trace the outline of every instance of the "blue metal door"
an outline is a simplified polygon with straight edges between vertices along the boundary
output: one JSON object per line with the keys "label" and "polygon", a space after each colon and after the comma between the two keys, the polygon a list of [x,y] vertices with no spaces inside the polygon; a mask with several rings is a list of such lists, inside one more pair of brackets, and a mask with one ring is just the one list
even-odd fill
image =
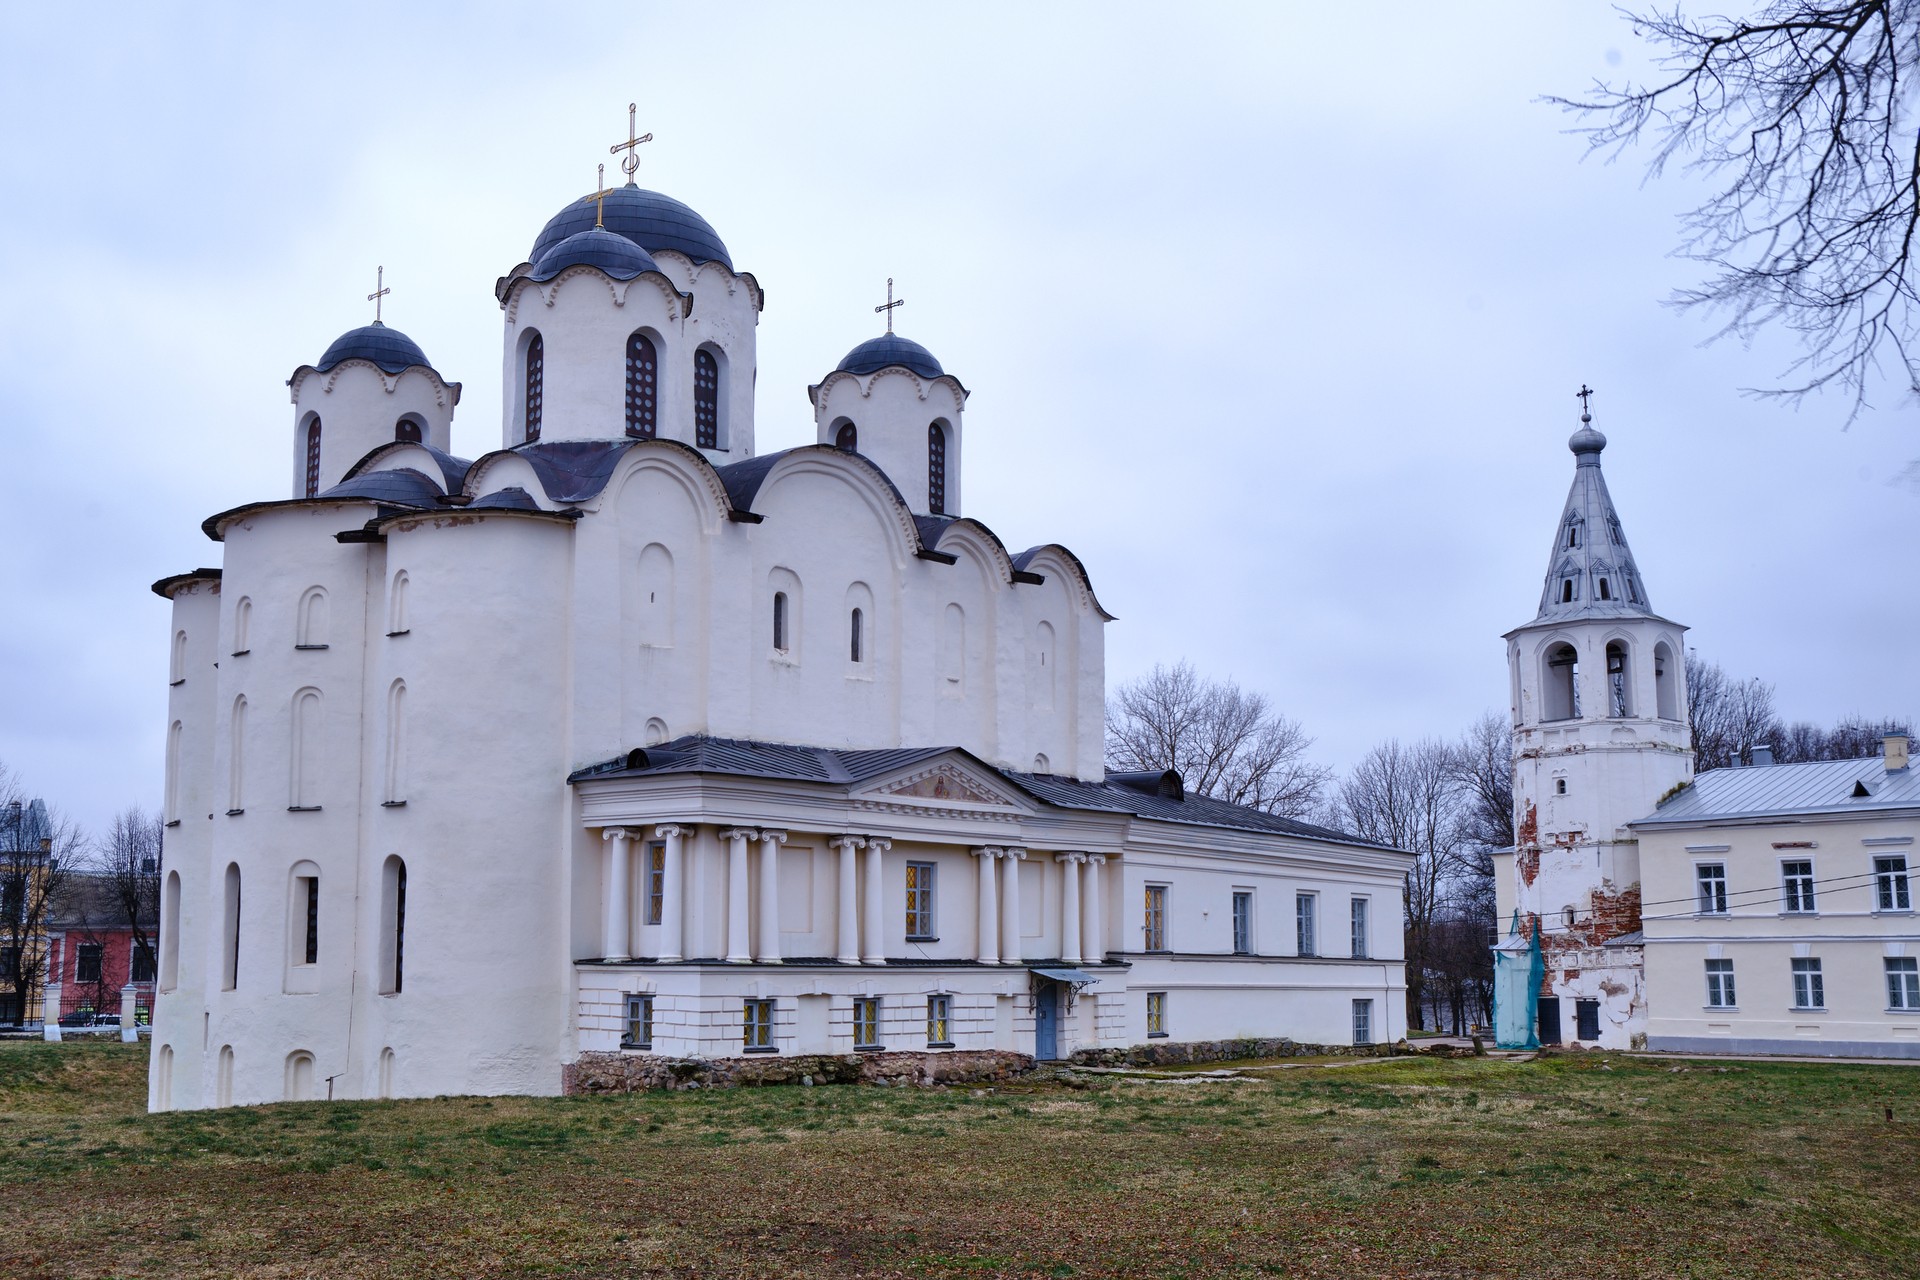
{"label": "blue metal door", "polygon": [[1034,995],[1035,1009],[1035,1055],[1039,1060],[1048,1061],[1058,1059],[1057,1038],[1058,984],[1050,980],[1040,980]]}

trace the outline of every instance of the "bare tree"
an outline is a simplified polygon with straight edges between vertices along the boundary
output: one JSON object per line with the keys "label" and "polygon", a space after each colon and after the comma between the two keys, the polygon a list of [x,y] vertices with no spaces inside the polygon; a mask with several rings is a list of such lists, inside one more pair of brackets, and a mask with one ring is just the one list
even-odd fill
{"label": "bare tree", "polygon": [[1753,746],[1774,741],[1781,727],[1773,709],[1773,686],[1755,678],[1741,680],[1728,676],[1717,663],[1690,658],[1686,669],[1692,742],[1697,773],[1751,761]]}
{"label": "bare tree", "polygon": [[1230,680],[1203,680],[1185,660],[1169,668],[1158,664],[1147,675],[1117,687],[1107,706],[1106,758],[1108,766],[1118,771],[1177,770],[1191,792],[1289,817],[1303,817],[1321,807],[1333,774],[1305,759],[1313,741],[1296,722],[1273,709],[1264,694],[1245,690]]}
{"label": "bare tree", "polygon": [[1410,1026],[1424,1026],[1427,974],[1434,961],[1434,932],[1444,917],[1457,879],[1464,868],[1462,853],[1468,842],[1469,796],[1463,782],[1458,747],[1431,738],[1408,745],[1392,739],[1373,748],[1338,787],[1336,799],[1338,821],[1354,833],[1416,855],[1405,881],[1405,909],[1407,998]]}
{"label": "bare tree", "polygon": [[1915,233],[1920,232],[1920,133],[1916,130],[1909,79],[1920,66],[1920,5],[1911,0],[1769,0],[1750,18],[1684,16],[1678,9],[1628,14],[1637,32],[1659,46],[1661,73],[1648,84],[1598,82],[1585,97],[1548,99],[1593,120],[1583,131],[1592,149],[1614,154],[1632,144],[1651,140],[1650,177],[1676,162],[1705,175],[1717,189],[1683,217],[1682,253],[1711,268],[1705,283],[1676,292],[1674,303],[1725,317],[1719,336],[1746,338],[1775,323],[1799,335],[1806,352],[1782,373],[1786,385],[1754,393],[1798,399],[1833,383],[1852,393],[1856,415],[1865,404],[1869,382],[1883,364],[1896,362],[1908,387],[1920,391],[1915,342],[1920,306],[1914,278]]}
{"label": "bare tree", "polygon": [[1872,719],[1855,715],[1844,718],[1830,729],[1806,722],[1797,722],[1784,726],[1774,739],[1774,758],[1779,764],[1815,761],[1861,759],[1879,755],[1883,749],[1882,740],[1885,735],[1907,732],[1908,721],[1895,717]]}
{"label": "bare tree", "polygon": [[1470,841],[1489,849],[1512,848],[1516,842],[1514,826],[1512,725],[1508,716],[1488,711],[1466,731],[1459,748],[1459,762],[1469,801],[1466,817]]}
{"label": "bare tree", "polygon": [[60,903],[85,843],[79,830],[38,799],[30,798],[11,771],[0,763],[0,996],[11,992],[14,1016],[23,1023],[33,1018],[46,974],[48,922]]}
{"label": "bare tree", "polygon": [[113,914],[107,925],[130,930],[132,955],[139,961],[131,970],[157,974],[157,931],[159,915],[163,821],[159,814],[150,814],[135,804],[117,814],[96,853],[97,870],[105,890],[105,909]]}

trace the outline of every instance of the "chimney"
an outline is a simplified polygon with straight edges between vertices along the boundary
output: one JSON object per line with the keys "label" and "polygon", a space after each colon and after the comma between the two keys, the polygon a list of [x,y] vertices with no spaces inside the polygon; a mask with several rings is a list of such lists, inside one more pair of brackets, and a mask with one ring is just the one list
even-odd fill
{"label": "chimney", "polygon": [[1904,770],[1909,767],[1909,736],[1904,733],[1893,733],[1883,736],[1882,740],[1884,752],[1885,767],[1888,772]]}
{"label": "chimney", "polygon": [[1753,764],[1756,768],[1774,764],[1772,744],[1757,744],[1752,748]]}

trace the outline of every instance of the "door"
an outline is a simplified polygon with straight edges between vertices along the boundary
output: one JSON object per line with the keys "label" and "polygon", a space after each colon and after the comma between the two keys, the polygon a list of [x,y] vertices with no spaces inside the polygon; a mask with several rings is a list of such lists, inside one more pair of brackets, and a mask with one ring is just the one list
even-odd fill
{"label": "door", "polygon": [[1597,1041],[1600,1036],[1597,1000],[1576,1000],[1576,1036],[1580,1041]]}
{"label": "door", "polygon": [[1538,1002],[1538,1038],[1542,1045],[1551,1045],[1558,1044],[1562,1041],[1560,1008],[1560,1000],[1556,997],[1541,997]]}
{"label": "door", "polygon": [[1038,983],[1034,996],[1035,1014],[1035,1057],[1042,1061],[1056,1060],[1058,1056],[1058,986],[1054,981],[1041,979]]}

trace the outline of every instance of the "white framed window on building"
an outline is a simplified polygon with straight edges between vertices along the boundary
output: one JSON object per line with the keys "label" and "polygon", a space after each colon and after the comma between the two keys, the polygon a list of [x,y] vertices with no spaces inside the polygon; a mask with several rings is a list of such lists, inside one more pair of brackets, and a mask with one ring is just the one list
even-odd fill
{"label": "white framed window on building", "polygon": [[1707,1006],[1711,1008],[1736,1008],[1733,963],[1731,959],[1705,959],[1705,970],[1707,990]]}
{"label": "white framed window on building", "polygon": [[877,997],[860,997],[853,1000],[853,1047],[857,1050],[878,1050],[883,1047],[880,1034],[881,1020],[881,1000]]}
{"label": "white framed window on building", "polygon": [[1143,932],[1143,949],[1150,952],[1168,951],[1166,919],[1167,885],[1146,885],[1145,890]]}
{"label": "white framed window on building", "polygon": [[746,999],[744,1003],[743,1030],[743,1048],[746,1053],[770,1053],[775,1051],[773,1032],[774,1001],[770,999]]}
{"label": "white framed window on building", "polygon": [[1370,955],[1369,946],[1369,899],[1360,897],[1351,899],[1350,912],[1351,957],[1356,958],[1366,958]]}
{"label": "white framed window on building", "polygon": [[1920,961],[1913,957],[1888,957],[1884,959],[1889,1009],[1907,1011],[1920,1010]]}
{"label": "white framed window on building", "polygon": [[1146,998],[1147,1035],[1152,1038],[1167,1037],[1167,992],[1147,992]]}
{"label": "white framed window on building", "polygon": [[1791,913],[1811,913],[1815,911],[1815,886],[1812,860],[1806,859],[1790,859],[1782,862],[1783,898],[1784,911]]}
{"label": "white framed window on building", "polygon": [[934,892],[937,868],[936,864],[920,862],[908,862],[905,867],[906,881],[906,934],[909,941],[937,941]]}
{"label": "white framed window on building", "polygon": [[654,841],[647,845],[646,911],[645,922],[649,925],[659,925],[663,922],[664,894],[665,841]]}
{"label": "white framed window on building", "polygon": [[1697,910],[1698,914],[1726,914],[1728,909],[1725,864],[1720,862],[1696,864]]}
{"label": "white framed window on building", "polygon": [[1791,969],[1795,1010],[1825,1009],[1822,963],[1820,958],[1802,958],[1791,959]]}
{"label": "white framed window on building", "polygon": [[946,994],[929,995],[927,1006],[927,1047],[953,1047],[951,1018],[952,997]]}
{"label": "white framed window on building", "polygon": [[1873,860],[1876,889],[1876,908],[1881,911],[1907,911],[1912,909],[1907,860],[1904,855],[1877,856]]}
{"label": "white framed window on building", "polygon": [[652,1045],[652,1036],[654,997],[649,994],[629,993],[625,999],[625,1014],[622,1044],[623,1048],[650,1049]]}
{"label": "white framed window on building", "polygon": [[1373,1043],[1373,1001],[1369,999],[1354,999],[1352,1003],[1352,1028],[1354,1045],[1369,1045]]}
{"label": "white framed window on building", "polygon": [[1249,890],[1235,890],[1232,895],[1233,953],[1239,955],[1251,954],[1253,950],[1253,892]]}
{"label": "white framed window on building", "polygon": [[1297,952],[1300,956],[1317,956],[1316,933],[1316,915],[1317,895],[1310,893],[1301,893],[1296,895]]}

